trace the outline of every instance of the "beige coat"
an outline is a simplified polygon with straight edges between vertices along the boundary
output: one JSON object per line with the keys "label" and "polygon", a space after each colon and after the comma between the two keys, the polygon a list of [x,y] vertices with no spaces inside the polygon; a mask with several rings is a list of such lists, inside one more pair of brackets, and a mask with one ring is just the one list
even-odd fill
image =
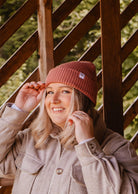
{"label": "beige coat", "polygon": [[[22,122],[26,118],[27,114],[14,110],[9,107],[5,107],[1,112],[0,119],[0,177],[5,177],[3,176],[11,177],[15,176],[14,186],[13,187],[13,194],[88,194],[134,194],[138,193],[136,187],[138,184],[138,158],[131,144],[117,133],[114,133],[107,129],[105,134],[105,129],[102,125],[100,120],[97,125],[96,130],[100,132],[101,136],[90,141],[76,146],[73,150],[67,150],[62,148],[57,135],[57,129],[53,129],[53,132],[47,140],[44,149],[34,149],[34,142],[29,129],[20,132]],[[104,135],[104,142],[103,138]]]}

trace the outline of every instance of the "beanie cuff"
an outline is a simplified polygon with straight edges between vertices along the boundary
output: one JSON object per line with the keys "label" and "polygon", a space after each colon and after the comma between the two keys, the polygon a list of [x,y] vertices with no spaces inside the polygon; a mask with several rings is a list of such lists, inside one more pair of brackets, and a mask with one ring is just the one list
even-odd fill
{"label": "beanie cuff", "polygon": [[51,70],[50,71],[46,79],[46,87],[51,83],[63,83],[72,87],[80,91],[88,97],[94,104],[94,105],[96,104],[97,90],[97,80],[95,75],[95,79],[93,79],[87,76],[87,75],[80,71],[78,71],[74,69],[69,68],[67,69],[60,67],[57,66],[57,67]]}

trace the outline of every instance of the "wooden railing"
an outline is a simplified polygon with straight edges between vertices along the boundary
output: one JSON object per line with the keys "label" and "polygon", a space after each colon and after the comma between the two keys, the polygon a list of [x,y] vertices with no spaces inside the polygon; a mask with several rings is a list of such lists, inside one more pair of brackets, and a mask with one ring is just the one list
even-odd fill
{"label": "wooden railing", "polygon": [[[100,2],[98,2],[80,22],[58,43],[55,47],[53,51],[54,61],[55,66],[58,65],[83,36],[90,30],[100,17]],[[33,53],[38,47],[38,32],[37,29],[5,63],[0,70],[0,87],[6,83],[6,82],[13,74]],[[1,26],[0,31],[0,47],[10,38],[37,9],[37,0],[27,0],[17,11],[6,23]],[[52,26],[53,32],[61,23],[76,7],[82,0],[65,0],[62,4],[52,15]],[[120,28],[122,29],[129,21],[138,11],[138,7],[137,0],[133,0],[128,6],[120,15]],[[138,64],[136,64],[126,76],[122,82],[122,98],[137,81],[138,69]],[[136,31],[122,47],[120,53],[121,64],[128,56],[136,47],[138,43],[138,31]],[[87,60],[94,61],[101,53],[101,37],[99,37],[92,46],[88,48],[78,60]],[[138,98],[136,98],[134,102],[124,113],[123,120],[124,118],[124,129],[128,126],[138,113]],[[39,71],[37,67],[27,79],[23,83],[34,80],[37,81],[39,78]],[[97,75],[98,85],[98,89],[102,88],[102,71],[101,69]],[[21,85],[10,97],[7,101],[14,102],[16,96]],[[136,148],[138,148],[138,133],[131,139]],[[6,186],[10,184],[5,181],[1,179],[0,181],[0,185]],[[4,0],[0,1],[0,6],[6,1]],[[0,192],[4,193],[4,187],[0,191]],[[101,106],[100,111],[102,110],[103,106]]]}

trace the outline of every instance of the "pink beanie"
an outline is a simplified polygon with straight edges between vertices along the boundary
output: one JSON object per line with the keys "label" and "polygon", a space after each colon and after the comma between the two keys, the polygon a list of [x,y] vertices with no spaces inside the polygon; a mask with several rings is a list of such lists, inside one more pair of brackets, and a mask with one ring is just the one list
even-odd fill
{"label": "pink beanie", "polygon": [[96,70],[94,64],[88,61],[71,61],[73,62],[68,62],[55,67],[56,68],[51,69],[48,74],[46,80],[46,86],[47,86],[51,83],[63,83],[72,87],[78,90],[84,94],[95,104],[96,104],[97,92],[97,85]]}

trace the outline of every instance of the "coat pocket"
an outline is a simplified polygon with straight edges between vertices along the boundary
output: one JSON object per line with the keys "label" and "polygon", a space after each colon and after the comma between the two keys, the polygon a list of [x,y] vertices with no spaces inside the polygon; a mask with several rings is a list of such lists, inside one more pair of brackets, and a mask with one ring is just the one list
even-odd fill
{"label": "coat pocket", "polygon": [[71,176],[70,189],[70,193],[73,194],[79,193],[80,194],[87,194],[87,190],[84,182],[82,171],[82,169],[80,165],[74,165],[76,166],[72,166]]}
{"label": "coat pocket", "polygon": [[20,170],[29,174],[37,174],[43,165],[43,163],[39,160],[34,159],[33,156],[31,156],[27,154],[20,154],[17,158],[15,162],[17,169],[21,169]]}
{"label": "coat pocket", "polygon": [[27,154],[19,154],[15,162],[17,169],[17,171],[13,188],[13,194],[29,194],[31,191],[33,187],[35,180],[37,177],[39,172],[43,166],[44,164],[39,160],[34,159],[33,157]]}

